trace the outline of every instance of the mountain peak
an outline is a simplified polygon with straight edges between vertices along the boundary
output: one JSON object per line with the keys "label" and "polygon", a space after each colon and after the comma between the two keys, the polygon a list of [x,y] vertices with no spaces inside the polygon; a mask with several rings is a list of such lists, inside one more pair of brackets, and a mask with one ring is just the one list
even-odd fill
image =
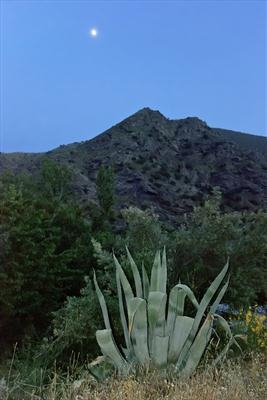
{"label": "mountain peak", "polygon": [[148,107],[144,107],[127,118],[123,121],[122,122],[124,123],[131,124],[136,126],[145,124],[153,122],[159,123],[160,122],[164,122],[168,120],[166,117],[157,110],[153,110]]}
{"label": "mountain peak", "polygon": [[153,110],[149,107],[145,107],[131,115],[122,121],[117,125],[115,126],[123,126],[126,130],[130,129],[142,128],[150,126],[161,125],[169,121],[165,116],[158,111],[157,110]]}
{"label": "mountain peak", "polygon": [[267,164],[266,139],[244,134],[207,127],[205,122],[195,116],[182,119],[168,119],[158,111],[145,107],[96,137],[83,143],[60,147],[43,155],[0,155],[0,174],[9,168],[15,172],[26,171],[30,173],[38,173],[43,159],[50,158],[73,168],[74,174],[73,193],[84,202],[96,199],[95,182],[100,165],[112,166],[116,177],[115,189],[118,200],[118,209],[133,205],[143,209],[152,207],[161,219],[176,226],[178,217],[190,212],[204,200],[214,186],[220,187],[223,194],[223,210],[248,210],[267,209]]}
{"label": "mountain peak", "polygon": [[173,120],[166,117],[158,110],[154,110],[148,107],[144,107],[122,121],[122,123],[131,124],[137,126],[141,124],[156,123],[156,124],[169,122],[173,122],[193,128],[198,128],[200,127],[205,128],[208,126],[206,122],[197,117],[188,117],[181,119],[175,119]]}
{"label": "mountain peak", "polygon": [[145,107],[139,110],[135,113],[132,115],[138,116],[136,115],[143,116],[155,116],[155,115],[163,117],[165,120],[166,118],[160,111],[156,110],[154,110],[148,107]]}

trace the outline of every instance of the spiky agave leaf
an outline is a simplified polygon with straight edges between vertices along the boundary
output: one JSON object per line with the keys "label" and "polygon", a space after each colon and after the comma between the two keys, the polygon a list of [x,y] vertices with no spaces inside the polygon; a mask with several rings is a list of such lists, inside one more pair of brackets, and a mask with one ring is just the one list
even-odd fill
{"label": "spiky agave leaf", "polygon": [[130,366],[129,365],[123,357],[120,352],[117,346],[113,337],[112,330],[110,329],[106,329],[102,330],[97,330],[96,333],[96,338],[99,345],[104,356],[106,356],[119,372],[119,373],[123,375],[127,375],[129,371]]}
{"label": "spiky agave leaf", "polygon": [[186,362],[181,372],[181,376],[190,376],[194,372],[197,367],[204,352],[210,340],[211,335],[212,331],[214,316],[209,313],[197,334],[191,346],[186,358]]}
{"label": "spiky agave leaf", "polygon": [[148,300],[149,290],[149,279],[146,270],[144,266],[144,264],[142,264],[142,280],[143,294],[143,298],[146,300]]}
{"label": "spiky agave leaf", "polygon": [[176,363],[180,354],[181,351],[189,335],[193,325],[194,319],[186,316],[176,316],[174,325],[171,336],[169,341],[168,356],[168,362],[171,363]]}
{"label": "spiky agave leaf", "polygon": [[219,292],[218,295],[214,301],[211,307],[210,308],[210,313],[215,314],[219,304],[220,304],[223,297],[228,287],[229,283],[229,275],[225,283]]}
{"label": "spiky agave leaf", "polygon": [[166,331],[168,335],[172,335],[176,318],[178,316],[184,316],[184,308],[186,295],[197,310],[199,306],[199,304],[192,290],[186,285],[179,283],[173,287],[170,293],[169,298],[168,308],[167,321]]}
{"label": "spiky agave leaf", "polygon": [[[188,353],[191,346],[200,327],[201,321],[210,302],[219,288],[222,282],[225,277],[228,270],[229,264],[227,260],[227,263],[219,274],[214,280],[209,287],[203,297],[199,305],[197,313],[194,319],[194,322],[188,338],[181,352],[176,365],[176,370],[181,371],[184,367],[188,358]],[[224,291],[224,286],[221,290]]]}
{"label": "spiky agave leaf", "polygon": [[118,273],[121,283],[126,302],[127,308],[128,310],[129,302],[134,296],[131,286],[122,268],[115,255],[113,255],[114,260],[116,267],[116,271],[117,269]]}
{"label": "spiky agave leaf", "polygon": [[146,300],[139,298],[132,298],[129,303],[129,330],[132,344],[135,356],[138,362],[142,365],[148,365],[150,361],[148,346],[148,330],[147,317]]}
{"label": "spiky agave leaf", "polygon": [[110,323],[109,318],[108,311],[105,299],[99,287],[96,277],[95,270],[94,273],[94,283],[96,290],[96,291],[101,308],[104,321],[106,329],[110,329]]}
{"label": "spiky agave leaf", "polygon": [[119,305],[120,317],[123,329],[124,336],[126,347],[126,349],[123,349],[126,358],[130,359],[132,352],[132,347],[128,328],[127,323],[123,301],[121,285],[121,283],[118,269],[116,269],[116,280],[118,296],[119,301]]}
{"label": "spiky agave leaf", "polygon": [[165,250],[163,251],[164,261],[162,264],[161,259],[160,251],[157,251],[155,257],[151,272],[150,289],[150,291],[159,291],[165,293],[166,293],[167,273],[166,261],[166,257]]}
{"label": "spiky agave leaf", "polygon": [[169,340],[169,336],[165,336],[163,337],[159,336],[155,336],[153,340],[151,352],[153,356],[152,359],[153,364],[157,367],[160,368],[166,367],[168,362],[168,356]]}
{"label": "spiky agave leaf", "polygon": [[217,325],[221,327],[225,332],[228,338],[228,340],[225,346],[224,347],[215,359],[212,364],[212,368],[224,360],[230,348],[234,345],[236,345],[240,352],[242,353],[242,349],[236,339],[240,339],[244,340],[244,335],[233,335],[233,334],[230,327],[228,323],[221,315],[215,314],[215,318]]}
{"label": "spiky agave leaf", "polygon": [[166,253],[166,249],[164,245],[162,256],[161,267],[161,272],[162,282],[161,291],[165,293],[166,293],[167,279],[167,264]]}
{"label": "spiky agave leaf", "polygon": [[166,307],[167,295],[161,292],[153,291],[149,293],[147,308],[148,315],[149,335],[149,347],[151,356],[153,360],[152,350],[153,346],[153,341],[156,335],[161,337],[165,336],[165,311]]}
{"label": "spiky agave leaf", "polygon": [[127,246],[126,245],[126,250],[127,254],[130,264],[134,279],[136,291],[136,296],[142,298],[143,296],[142,282],[138,268],[129,251]]}

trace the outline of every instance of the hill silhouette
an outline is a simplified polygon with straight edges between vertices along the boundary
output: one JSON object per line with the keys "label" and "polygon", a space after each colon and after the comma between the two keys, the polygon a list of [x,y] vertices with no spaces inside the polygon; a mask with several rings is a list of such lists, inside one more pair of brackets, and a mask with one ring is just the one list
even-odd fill
{"label": "hill silhouette", "polygon": [[221,189],[223,197],[223,206],[225,210],[248,210],[267,209],[267,138],[223,129],[209,127],[207,123],[196,117],[173,120],[168,119],[158,111],[144,108],[89,141],[61,146],[47,153],[13,153],[0,155],[0,173],[8,169],[16,173],[24,171],[34,174],[38,171],[44,158],[50,158],[60,163],[69,165],[74,173],[73,194],[83,202],[96,199],[95,180],[100,165],[112,166],[115,173],[115,190],[119,209],[133,204],[141,208],[153,207],[162,220],[175,224],[178,217],[191,211],[194,207],[202,202],[215,186]]}

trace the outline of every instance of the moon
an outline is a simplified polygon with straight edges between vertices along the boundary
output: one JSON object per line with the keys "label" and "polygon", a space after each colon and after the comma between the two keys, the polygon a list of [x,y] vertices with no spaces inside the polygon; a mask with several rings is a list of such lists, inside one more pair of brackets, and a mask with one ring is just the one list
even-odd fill
{"label": "moon", "polygon": [[95,28],[91,28],[89,32],[90,36],[94,38],[96,38],[98,35],[98,30]]}

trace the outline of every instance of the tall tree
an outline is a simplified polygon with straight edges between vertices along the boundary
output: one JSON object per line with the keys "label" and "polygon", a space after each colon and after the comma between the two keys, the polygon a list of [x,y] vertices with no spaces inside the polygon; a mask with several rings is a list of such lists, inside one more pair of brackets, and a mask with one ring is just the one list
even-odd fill
{"label": "tall tree", "polygon": [[97,196],[100,208],[105,219],[109,219],[113,216],[114,196],[114,176],[112,168],[101,165],[101,166],[98,172],[96,182],[96,186]]}
{"label": "tall tree", "polygon": [[89,215],[90,215],[92,222],[92,231],[96,237],[100,234],[105,236],[109,236],[111,232],[111,225],[114,218],[114,178],[113,169],[110,167],[106,167],[102,165],[99,169],[97,176],[96,183],[96,191],[98,203],[97,205],[92,202],[89,203],[90,207]]}
{"label": "tall tree", "polygon": [[[45,330],[50,320],[50,313],[62,305],[67,296],[78,294],[83,284],[84,276],[89,274],[91,268],[92,254],[90,226],[83,218],[80,207],[70,200],[63,200],[62,190],[58,191],[51,191],[47,181],[47,177],[44,173],[38,184],[43,190],[38,190],[36,184],[29,187],[21,177],[1,182],[0,199],[0,329],[0,335],[8,336],[13,340],[17,340],[25,334],[39,333]],[[59,173],[57,165],[53,174]],[[49,168],[52,177],[52,164]]]}

